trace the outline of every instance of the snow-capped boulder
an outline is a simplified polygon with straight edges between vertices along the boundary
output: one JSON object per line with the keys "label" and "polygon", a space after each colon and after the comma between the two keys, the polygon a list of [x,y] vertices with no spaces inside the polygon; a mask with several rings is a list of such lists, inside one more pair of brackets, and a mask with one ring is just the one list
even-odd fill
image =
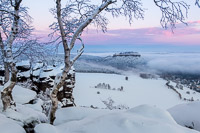
{"label": "snow-capped boulder", "polygon": [[200,131],[200,112],[199,114],[200,106],[200,102],[198,101],[196,102],[192,102],[190,103],[177,105],[167,110],[169,111],[169,112],[177,123],[183,126],[184,126]]}
{"label": "snow-capped boulder", "polygon": [[26,82],[29,78],[30,80],[30,76],[31,68],[30,61],[29,60],[25,60],[25,61],[18,62],[16,65],[17,71],[18,69],[17,77],[17,81],[20,82]]}
{"label": "snow-capped boulder", "polygon": [[25,104],[23,103],[27,103],[32,100],[36,97],[36,92],[33,91],[29,89],[24,88],[20,86],[16,85],[14,88],[12,93],[13,95],[14,100],[18,103]]}
{"label": "snow-capped boulder", "polygon": [[26,60],[16,63],[16,66],[19,71],[24,72],[30,70],[31,67],[30,62],[29,60]]}

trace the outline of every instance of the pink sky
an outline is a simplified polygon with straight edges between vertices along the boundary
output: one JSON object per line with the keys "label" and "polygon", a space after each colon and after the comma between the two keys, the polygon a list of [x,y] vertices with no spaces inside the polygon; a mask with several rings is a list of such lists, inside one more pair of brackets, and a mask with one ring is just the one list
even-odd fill
{"label": "pink sky", "polygon": [[[199,41],[200,35],[200,16],[196,14],[200,11],[200,9],[194,6],[194,1],[187,1],[191,5],[187,20],[189,25],[187,26],[181,24],[177,24],[177,28],[175,29],[173,34],[170,29],[166,30],[162,29],[159,23],[161,14],[158,8],[155,7],[153,1],[141,0],[144,4],[144,8],[146,8],[145,19],[143,20],[134,20],[133,24],[130,26],[127,20],[123,17],[117,18],[113,18],[109,16],[109,20],[110,22],[108,26],[108,32],[103,34],[100,30],[97,34],[96,30],[90,30],[84,33],[83,38],[86,44],[91,45],[118,44],[160,44],[181,45],[200,45]],[[35,34],[43,39],[40,40],[48,40],[47,37],[48,33],[50,33],[48,26],[54,21],[57,21],[53,17],[49,11],[50,8],[55,7],[55,3],[54,0],[28,0],[23,4],[30,8],[30,15],[34,18],[33,25],[36,29]]]}
{"label": "pink sky", "polygon": [[[200,37],[200,21],[196,21],[194,22],[188,22],[188,26],[181,24],[177,24],[177,28],[172,32],[170,28],[166,30],[160,27],[143,28],[133,29],[114,29],[108,30],[105,34],[101,31],[93,30],[86,30],[83,35],[82,37],[86,45],[99,45],[118,44],[116,45],[125,44],[129,45],[134,44],[143,44],[148,45],[155,44],[159,44],[180,45],[200,45],[199,41]],[[35,34],[43,40],[48,41],[49,39],[48,37],[47,39],[48,33],[52,32],[49,30],[44,31],[40,30],[42,31],[35,31]]]}

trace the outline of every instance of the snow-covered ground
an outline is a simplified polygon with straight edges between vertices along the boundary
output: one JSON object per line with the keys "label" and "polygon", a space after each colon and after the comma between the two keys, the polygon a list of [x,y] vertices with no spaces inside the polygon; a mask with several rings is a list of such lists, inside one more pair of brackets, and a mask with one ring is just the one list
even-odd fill
{"label": "snow-covered ground", "polygon": [[20,125],[16,123],[16,121],[10,119],[5,116],[6,115],[0,114],[0,132],[3,133],[25,133],[25,131]]}
{"label": "snow-covered ground", "polygon": [[[41,111],[41,105],[37,107],[35,106],[38,104],[31,105],[33,104],[25,104],[27,103],[31,100],[32,100],[36,97],[36,93],[33,91],[16,85],[13,90],[13,92],[12,94],[14,99],[16,103],[16,107],[12,107],[12,109],[8,109],[7,111],[3,111],[3,106],[1,100],[0,101],[0,133],[25,133],[25,131],[22,127],[28,124],[32,124],[33,125],[38,124],[42,122],[47,122],[47,117]],[[3,87],[1,85],[0,87],[0,91],[1,91]],[[1,99],[1,95],[0,97]]]}
{"label": "snow-covered ground", "polygon": [[[128,80],[125,80],[125,76],[123,75],[110,74],[90,73],[76,73],[76,87],[75,85],[74,91],[75,103],[79,106],[89,106],[93,105],[94,107],[105,108],[106,108],[105,104],[101,101],[105,101],[110,98],[115,102],[114,105],[125,105],[131,108],[142,104],[146,104],[156,106],[163,109],[167,109],[181,103],[185,103],[187,101],[180,100],[178,96],[174,91],[170,89],[165,85],[167,81],[166,81],[162,79],[145,79],[141,78],[137,75],[130,75],[128,76]],[[119,88],[123,85],[123,91],[112,90],[96,88],[94,87],[100,83],[103,83],[108,84],[113,88]],[[193,95],[198,95],[200,98],[200,94],[195,94]],[[101,94],[97,94],[98,91]]]}
{"label": "snow-covered ground", "polygon": [[[194,121],[200,119],[194,115],[198,115],[199,103],[197,102],[193,104],[188,101],[181,100],[177,94],[166,86],[166,81],[162,79],[143,79],[137,75],[119,75],[113,74],[91,73],[76,73],[76,86],[73,93],[77,107],[58,109],[54,126],[40,122],[47,122],[46,116],[41,112],[42,110],[41,105],[43,101],[39,100],[34,104],[25,104],[36,97],[36,93],[28,89],[16,85],[13,91],[13,97],[17,104],[16,110],[9,110],[6,112],[2,112],[2,104],[0,101],[0,133],[26,133],[22,127],[28,123],[33,122],[38,125],[34,128],[36,133],[75,133],[79,132],[84,133],[134,133],[132,132],[141,133],[197,133],[199,132],[183,127],[184,125],[196,127],[194,129],[199,130],[199,121]],[[189,96],[193,96],[195,101],[200,95],[200,94],[191,92]],[[105,84],[108,88],[98,87],[98,83]],[[112,109],[116,108],[120,108],[125,110],[109,110],[108,108]],[[11,130],[8,125],[13,125]],[[193,115],[190,118],[190,110]],[[185,92],[188,88],[184,87]],[[186,115],[188,117],[181,118]],[[124,79],[127,76],[128,80]],[[176,122],[180,124],[179,126]]]}
{"label": "snow-covered ground", "polygon": [[173,119],[168,112],[158,108],[146,105],[142,105],[126,111],[112,111],[108,112],[108,110],[99,110],[84,108],[69,108],[61,109],[57,111],[57,118],[56,127],[49,124],[40,124],[35,127],[36,133],[198,133],[198,131],[192,130],[181,126],[176,123]]}

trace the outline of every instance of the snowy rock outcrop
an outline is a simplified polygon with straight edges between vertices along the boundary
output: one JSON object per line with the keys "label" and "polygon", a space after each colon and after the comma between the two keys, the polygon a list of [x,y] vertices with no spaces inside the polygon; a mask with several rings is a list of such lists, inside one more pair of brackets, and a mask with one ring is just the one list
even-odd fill
{"label": "snowy rock outcrop", "polygon": [[0,84],[1,86],[4,82],[4,78],[5,74],[4,73],[4,69],[3,65],[0,65]]}
{"label": "snowy rock outcrop", "polygon": [[58,100],[61,101],[62,105],[60,106],[65,107],[75,106],[74,99],[73,94],[72,96],[73,90],[73,89],[75,86],[75,70],[72,66],[72,68],[69,72],[66,79],[63,87],[59,90],[58,95]]}
{"label": "snowy rock outcrop", "polygon": [[25,82],[29,79],[30,79],[31,66],[29,61],[20,61],[22,62],[18,62],[16,65],[17,71],[18,69],[17,77],[17,81],[20,82]]}
{"label": "snowy rock outcrop", "polygon": [[[33,67],[31,76],[32,78],[33,83],[36,85],[38,90],[36,91],[40,92],[41,91],[46,92],[46,89],[52,90],[54,84],[54,80],[57,74],[62,72],[63,66],[56,67],[54,66],[46,66],[42,63],[38,63]],[[64,84],[62,88],[59,90],[58,95],[58,99],[61,103],[62,108],[63,107],[74,106],[74,99],[72,94],[75,83],[75,69],[72,67],[68,74]]]}
{"label": "snowy rock outcrop", "polygon": [[[40,93],[45,93],[47,89],[48,90],[52,90],[54,84],[54,80],[57,74],[62,72],[63,66],[49,66],[42,62],[38,62],[34,64],[30,64],[30,62],[28,61],[23,61],[18,63],[17,62],[16,66],[18,70],[17,78],[18,84],[22,84],[22,85],[35,91],[39,94]],[[72,95],[72,93],[75,83],[75,70],[72,66],[72,68],[69,72],[64,85],[59,91],[58,96],[59,101],[63,104],[60,105],[63,107],[74,106],[74,99]],[[3,84],[4,78],[4,67],[2,66],[0,66],[0,84]],[[26,86],[26,84],[30,84],[29,87]]]}

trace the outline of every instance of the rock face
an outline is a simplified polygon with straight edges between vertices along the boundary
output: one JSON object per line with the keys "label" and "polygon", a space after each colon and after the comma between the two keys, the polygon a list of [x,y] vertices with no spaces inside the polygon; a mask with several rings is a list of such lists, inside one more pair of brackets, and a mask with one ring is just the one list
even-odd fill
{"label": "rock face", "polygon": [[16,64],[17,71],[18,69],[17,80],[19,82],[26,82],[29,78],[30,80],[30,76],[31,66],[29,61],[23,61]]}
{"label": "rock face", "polygon": [[4,78],[5,74],[4,73],[4,69],[3,65],[0,65],[0,84],[1,86],[4,82]]}
{"label": "rock face", "polygon": [[62,70],[58,70],[58,72],[56,73],[55,74],[53,70],[57,68],[55,67],[47,66],[46,67],[44,63],[40,62],[36,63],[32,68],[31,75],[30,77],[33,82],[37,87],[35,91],[39,92],[41,91],[45,92],[47,88],[50,89],[53,87],[53,82],[55,78],[55,75],[60,72]]}
{"label": "rock face", "polygon": [[[23,61],[21,62],[16,64],[16,66],[18,70],[17,79],[18,83],[26,83],[31,81],[31,89],[37,92],[38,94],[46,91],[46,89],[52,90],[54,84],[54,80],[57,74],[62,72],[62,66],[58,67],[54,66],[48,66],[43,63],[44,62],[39,62],[31,66],[30,62],[28,61]],[[58,96],[58,100],[63,104],[60,106],[65,107],[74,106],[74,99],[72,94],[75,83],[75,71],[73,67],[72,68],[71,70],[70,70],[66,79],[64,85],[59,91]],[[4,70],[3,66],[0,66],[0,84],[3,85],[4,77]]]}
{"label": "rock face", "polygon": [[63,88],[60,89],[58,93],[58,100],[61,101],[62,105],[62,107],[66,107],[75,106],[74,99],[72,93],[73,93],[73,89],[75,86],[75,70],[73,69],[71,70],[70,70],[65,81],[65,83],[63,87]]}

